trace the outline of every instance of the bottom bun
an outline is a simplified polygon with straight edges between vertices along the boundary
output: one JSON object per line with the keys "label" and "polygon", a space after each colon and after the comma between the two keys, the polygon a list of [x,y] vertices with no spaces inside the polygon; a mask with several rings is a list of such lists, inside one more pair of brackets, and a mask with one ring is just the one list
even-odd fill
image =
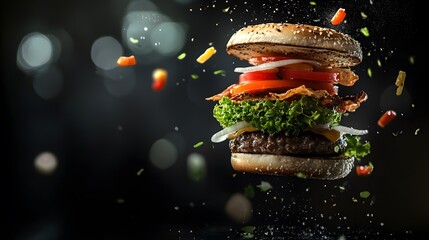
{"label": "bottom bun", "polygon": [[232,153],[231,158],[231,163],[234,170],[242,172],[247,172],[260,174],[284,176],[295,176],[316,179],[332,180],[342,178],[348,175],[354,166],[354,157],[331,157],[327,158],[319,157],[299,157],[282,155],[262,154],[240,153]]}

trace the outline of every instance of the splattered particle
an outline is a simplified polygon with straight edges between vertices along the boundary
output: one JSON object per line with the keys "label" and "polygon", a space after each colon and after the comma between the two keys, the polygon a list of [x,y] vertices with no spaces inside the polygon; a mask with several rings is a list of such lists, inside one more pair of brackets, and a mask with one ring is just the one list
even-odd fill
{"label": "splattered particle", "polygon": [[364,191],[360,192],[360,197],[363,198],[368,198],[370,196],[370,192],[368,191]]}
{"label": "splattered particle", "polygon": [[366,19],[368,16],[367,17],[366,13],[362,12],[360,12],[362,19]]}
{"label": "splattered particle", "polygon": [[196,143],[192,146],[195,148],[197,148],[203,145],[204,143],[201,141]]}
{"label": "splattered particle", "polygon": [[414,64],[415,63],[415,59],[414,56],[410,56],[409,59],[410,64]]}
{"label": "splattered particle", "polygon": [[180,60],[182,60],[186,57],[186,53],[182,53],[179,55],[178,56],[177,58]]}
{"label": "splattered particle", "polygon": [[365,37],[369,37],[370,35],[369,31],[367,27],[363,27],[365,28],[361,28],[360,31]]}
{"label": "splattered particle", "polygon": [[216,70],[215,72],[214,70],[214,75],[217,75],[226,76],[226,74],[225,70]]}
{"label": "splattered particle", "polygon": [[368,68],[367,71],[368,76],[371,77],[372,77],[372,72],[371,68]]}
{"label": "splattered particle", "polygon": [[421,128],[417,128],[414,133],[414,135],[417,135],[419,133],[420,129]]}
{"label": "splattered particle", "polygon": [[137,176],[139,176],[143,173],[144,169],[142,168],[137,172]]}
{"label": "splattered particle", "polygon": [[198,79],[199,77],[199,75],[197,74],[191,74],[191,78],[194,79]]}
{"label": "splattered particle", "polygon": [[310,5],[315,6],[316,4],[316,2],[314,1],[310,1],[309,3]]}
{"label": "splattered particle", "polygon": [[230,7],[229,7],[222,9],[222,11],[223,13],[227,13],[229,11]]}
{"label": "splattered particle", "polygon": [[380,59],[377,59],[377,64],[380,68],[382,65]]}
{"label": "splattered particle", "polygon": [[265,181],[260,181],[262,182],[258,185],[255,185],[263,192],[265,192],[273,188],[271,184],[270,183]]}

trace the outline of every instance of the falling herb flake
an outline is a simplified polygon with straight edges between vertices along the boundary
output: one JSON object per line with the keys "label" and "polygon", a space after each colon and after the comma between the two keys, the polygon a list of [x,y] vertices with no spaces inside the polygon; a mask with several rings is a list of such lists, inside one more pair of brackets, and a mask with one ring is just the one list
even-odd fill
{"label": "falling herb flake", "polygon": [[305,173],[299,172],[297,174],[296,172],[296,177],[304,179],[308,178],[307,177],[307,175],[303,174]]}
{"label": "falling herb flake", "polygon": [[118,204],[122,204],[126,201],[122,198],[117,198],[116,201]]}
{"label": "falling herb flake", "polygon": [[339,147],[337,144],[334,148],[334,152],[337,153],[339,152]]}
{"label": "falling herb flake", "polygon": [[368,198],[370,196],[370,192],[368,191],[364,191],[360,192],[360,197],[363,198]]}
{"label": "falling herb flake", "polygon": [[371,68],[368,68],[367,71],[368,76],[371,77],[372,77],[372,72]]}
{"label": "falling herb flake", "polygon": [[364,12],[360,12],[362,19],[366,19],[368,17]]}
{"label": "falling herb flake", "polygon": [[381,62],[378,58],[377,60],[377,64],[380,68],[382,66]]}
{"label": "falling herb flake", "polygon": [[214,70],[214,75],[217,75],[226,76],[226,74],[225,70],[216,70],[215,72]]}
{"label": "falling herb flake", "polygon": [[255,191],[253,185],[250,184],[245,187],[244,188],[244,196],[248,198],[253,198],[255,194]]}
{"label": "falling herb flake", "polygon": [[270,183],[265,181],[260,181],[262,182],[258,185],[255,185],[263,192],[265,192],[273,188],[271,184]]}
{"label": "falling herb flake", "polygon": [[191,74],[191,78],[194,79],[198,79],[199,77],[199,75],[197,74]]}
{"label": "falling herb flake", "polygon": [[139,40],[132,37],[129,38],[129,39],[131,43],[136,44],[140,41]]}
{"label": "falling herb flake", "polygon": [[363,27],[365,28],[361,28],[360,31],[365,37],[369,37],[370,33],[369,35],[369,31],[367,27]]}
{"label": "falling herb flake", "polygon": [[316,4],[316,2],[314,1],[310,1],[309,3],[310,5],[315,6]]}
{"label": "falling herb flake", "polygon": [[410,64],[414,64],[415,63],[415,59],[414,56],[410,56],[409,59]]}
{"label": "falling herb flake", "polygon": [[186,57],[186,53],[182,53],[179,55],[178,56],[177,58],[180,60],[182,60]]}
{"label": "falling herb flake", "polygon": [[417,135],[420,130],[420,128],[417,128],[415,131],[414,135]]}
{"label": "falling herb flake", "polygon": [[192,146],[195,148],[197,148],[203,145],[204,143],[201,141],[196,143]]}
{"label": "falling herb flake", "polygon": [[256,227],[252,226],[245,226],[240,229],[243,231],[242,236],[244,239],[249,239],[254,237],[254,234],[253,233]]}
{"label": "falling herb flake", "polygon": [[356,198],[352,197],[352,201],[354,202],[358,202],[358,200]]}
{"label": "falling herb flake", "polygon": [[229,11],[230,7],[226,7],[228,8],[222,9],[222,12],[225,13]]}
{"label": "falling herb flake", "polygon": [[144,169],[142,168],[137,172],[137,176],[139,176],[143,173]]}

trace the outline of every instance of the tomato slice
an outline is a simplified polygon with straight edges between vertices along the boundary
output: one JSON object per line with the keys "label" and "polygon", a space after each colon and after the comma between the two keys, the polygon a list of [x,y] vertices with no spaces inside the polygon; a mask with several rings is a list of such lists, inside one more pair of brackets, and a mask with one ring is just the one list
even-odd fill
{"label": "tomato slice", "polygon": [[231,87],[230,92],[232,95],[236,95],[244,93],[253,93],[251,94],[268,92],[272,91],[273,92],[278,92],[298,87],[304,84],[308,88],[315,90],[322,89],[328,91],[329,94],[333,95],[337,93],[336,88],[331,83],[319,81],[296,80],[290,81],[292,80],[265,80],[261,81],[244,81]]}
{"label": "tomato slice", "polygon": [[254,57],[249,59],[248,62],[253,65],[259,65],[268,62],[278,61],[287,59],[291,59],[291,57],[281,56],[261,56],[257,57]]}
{"label": "tomato slice", "polygon": [[298,79],[303,80],[320,81],[332,83],[338,82],[338,77],[339,73],[335,72],[325,72],[311,71],[307,71],[282,67],[280,70],[279,74],[282,79],[289,80],[287,79],[293,80]]}
{"label": "tomato slice", "polygon": [[368,164],[370,165],[363,165],[357,166],[355,167],[357,175],[360,176],[366,176],[371,174],[373,170],[373,168],[374,168],[372,164]]}
{"label": "tomato slice", "polygon": [[266,80],[270,80],[279,79],[277,75],[278,69],[279,68],[275,68],[275,69],[266,70],[262,71],[257,71],[244,73],[240,74],[239,79],[239,83],[247,81],[253,81]]}

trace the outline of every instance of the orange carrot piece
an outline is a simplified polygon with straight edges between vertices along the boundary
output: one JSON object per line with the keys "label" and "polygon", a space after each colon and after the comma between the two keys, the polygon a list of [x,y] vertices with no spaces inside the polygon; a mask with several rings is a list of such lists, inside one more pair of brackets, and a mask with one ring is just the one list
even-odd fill
{"label": "orange carrot piece", "polygon": [[160,91],[165,87],[167,80],[167,78],[168,74],[166,70],[161,68],[158,68],[154,70],[152,76],[153,80],[152,85],[152,89],[155,91]]}
{"label": "orange carrot piece", "polygon": [[333,25],[337,25],[341,23],[343,20],[344,22],[345,16],[346,18],[346,13],[344,8],[339,8],[336,13],[331,20],[331,22]]}
{"label": "orange carrot piece", "polygon": [[118,66],[123,67],[136,65],[136,60],[134,56],[132,55],[128,57],[123,56],[119,57],[117,61]]}

